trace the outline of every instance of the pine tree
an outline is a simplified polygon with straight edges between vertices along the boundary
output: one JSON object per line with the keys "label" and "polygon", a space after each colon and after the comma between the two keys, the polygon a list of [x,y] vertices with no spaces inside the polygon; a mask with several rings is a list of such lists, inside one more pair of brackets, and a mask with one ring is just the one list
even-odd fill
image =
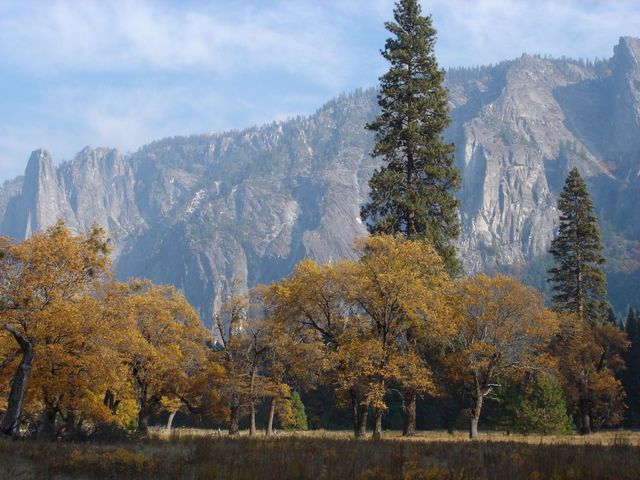
{"label": "pine tree", "polygon": [[580,320],[593,325],[601,324],[608,318],[608,303],[605,299],[606,295],[606,278],[602,268],[606,261],[602,254],[603,246],[597,221],[593,211],[593,205],[586,186],[577,169],[573,168],[567,178],[558,202],[560,213],[560,223],[557,237],[552,241],[550,251],[557,266],[549,270],[550,276],[549,280],[553,285],[553,304],[557,311],[576,314]]}
{"label": "pine tree", "polygon": [[568,413],[561,384],[556,378],[539,372],[525,384],[513,383],[500,390],[497,397],[500,406],[491,418],[497,426],[514,432],[527,434],[536,433],[547,435],[552,434],[564,434],[576,430]]}
{"label": "pine tree", "polygon": [[381,90],[377,100],[382,112],[367,128],[375,132],[375,144],[372,155],[383,159],[385,164],[375,172],[370,181],[370,201],[361,209],[361,217],[366,221],[371,233],[402,234],[413,239],[424,239],[431,242],[443,259],[450,274],[457,275],[461,270],[452,241],[458,237],[460,229],[458,217],[459,202],[452,193],[459,188],[461,181],[460,171],[453,164],[454,145],[445,143],[441,133],[450,123],[447,91],[443,85],[444,71],[439,69],[434,54],[436,32],[432,25],[431,16],[421,16],[421,8],[416,0],[400,0],[395,4],[394,15],[395,22],[386,22],[385,27],[394,37],[387,39],[382,55],[392,66],[381,78]]}
{"label": "pine tree", "polygon": [[294,391],[291,397],[290,402],[291,409],[292,413],[292,421],[282,426],[288,430],[308,430],[308,423],[304,405],[300,396],[299,393]]}
{"label": "pine tree", "polygon": [[546,435],[553,434],[564,434],[575,430],[573,423],[568,414],[564,396],[560,382],[553,377],[539,373],[534,379],[533,383],[526,388],[521,403],[516,406],[516,431],[522,433],[537,433]]}
{"label": "pine tree", "polygon": [[611,305],[609,305],[607,311],[607,315],[606,322],[622,330],[624,330],[624,325],[618,317],[615,312],[615,311]]}

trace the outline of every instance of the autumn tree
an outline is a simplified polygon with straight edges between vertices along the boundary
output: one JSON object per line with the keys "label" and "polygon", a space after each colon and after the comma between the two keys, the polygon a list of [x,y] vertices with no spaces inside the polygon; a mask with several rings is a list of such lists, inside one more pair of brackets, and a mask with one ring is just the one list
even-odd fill
{"label": "autumn tree", "polygon": [[322,380],[333,387],[339,401],[350,404],[353,414],[355,437],[364,436],[369,409],[374,409],[376,416],[374,436],[380,437],[382,416],[386,408],[385,395],[398,386],[414,395],[433,389],[429,366],[413,351],[411,342],[417,339],[434,340],[446,333],[446,303],[442,301],[442,292],[451,284],[441,258],[428,243],[381,235],[367,238],[357,243],[360,259],[321,266],[308,259],[298,264],[291,275],[269,289],[273,321],[282,323],[284,331],[299,344],[308,347],[304,358],[319,360],[305,362],[309,366],[320,363]]}
{"label": "autumn tree", "polygon": [[318,379],[319,368],[312,368],[308,366],[318,362],[318,356],[311,354],[314,347],[303,342],[297,341],[298,337],[289,334],[288,325],[277,320],[270,309],[274,306],[271,287],[259,286],[251,292],[260,299],[265,328],[263,332],[265,342],[268,348],[262,359],[261,374],[263,378],[262,387],[262,396],[267,400],[269,405],[267,423],[265,432],[268,437],[274,433],[273,425],[276,414],[282,425],[299,425],[296,419],[299,415],[296,400],[289,383],[295,382],[301,388],[311,388]]}
{"label": "autumn tree", "polygon": [[138,429],[140,433],[146,433],[150,415],[161,407],[163,397],[179,397],[185,388],[183,385],[196,378],[205,364],[207,332],[196,313],[184,298],[171,286],[158,286],[146,281],[133,281],[130,286],[130,294],[121,300],[129,322],[129,338],[120,353],[130,375],[138,406]]}
{"label": "autumn tree", "polygon": [[290,391],[282,382],[284,375],[280,342],[283,340],[274,334],[274,327],[265,316],[262,289],[246,294],[232,294],[222,307],[222,313],[216,320],[222,361],[227,373],[227,381],[224,389],[230,406],[230,423],[229,434],[234,435],[239,432],[239,425],[243,408],[248,408],[250,416],[250,435],[256,435],[256,414],[257,402],[262,398],[267,397],[271,399],[271,405],[267,433],[271,433],[273,420],[278,399],[288,398]]}
{"label": "autumn tree", "polygon": [[124,332],[117,330],[117,325],[105,320],[101,303],[95,295],[72,298],[51,312],[37,357],[34,361],[31,382],[25,398],[33,411],[38,404],[43,413],[37,427],[39,435],[52,438],[61,434],[56,426],[58,418],[64,422],[63,430],[66,437],[75,438],[86,433],[83,428],[91,429],[98,425],[117,422],[114,412],[104,404],[102,394],[122,380],[116,376],[124,373],[119,364],[117,352],[113,348],[115,338]]}
{"label": "autumn tree", "polygon": [[573,315],[562,316],[561,329],[553,344],[553,352],[559,360],[558,364],[569,405],[577,414],[581,434],[590,434],[593,426],[613,425],[621,421],[624,408],[624,391],[616,373],[624,368],[622,353],[628,346],[625,333],[612,324],[605,324],[592,326],[578,319]]}
{"label": "autumn tree", "polygon": [[[379,437],[381,433],[382,415],[387,408],[384,397],[393,382],[400,387],[405,405],[405,413],[415,424],[415,396],[433,390],[430,367],[414,352],[412,342],[418,339],[431,342],[440,341],[450,332],[446,319],[448,315],[447,305],[444,301],[444,292],[452,286],[441,258],[429,244],[418,240],[409,240],[399,237],[375,235],[356,242],[362,257],[350,265],[345,286],[348,301],[352,306],[354,319],[365,324],[360,327],[362,340],[371,343],[369,351],[376,354],[375,369],[368,389],[367,396],[376,413],[374,436]],[[414,405],[411,411],[405,404]]]}
{"label": "autumn tree", "polygon": [[[44,374],[46,362],[54,371],[63,364],[69,366],[70,355],[82,352],[88,340],[82,337],[92,328],[84,325],[86,310],[86,297],[106,273],[109,263],[107,256],[107,244],[101,230],[95,229],[85,235],[74,236],[61,221],[43,233],[38,233],[22,243],[12,243],[7,239],[0,239],[0,317],[5,329],[15,340],[20,353],[6,352],[11,357],[20,359],[13,376],[5,414],[0,425],[0,430],[7,435],[18,435],[24,400],[35,359],[39,361],[38,371]],[[58,322],[64,322],[65,329],[56,328]],[[66,337],[73,330],[73,340]]]}
{"label": "autumn tree", "polygon": [[[264,375],[264,366],[267,355],[271,347],[269,342],[270,338],[267,324],[264,318],[255,317],[251,316],[245,326],[242,333],[242,346],[244,350],[241,355],[236,357],[240,359],[246,373],[245,384],[246,382],[246,394],[249,405],[250,415],[250,435],[255,436],[257,432],[256,425],[256,405],[260,398],[264,396],[268,387],[268,381]],[[277,392],[273,394],[272,398],[277,398]]]}
{"label": "autumn tree", "polygon": [[485,398],[500,386],[500,379],[525,370],[536,368],[558,327],[557,316],[544,308],[542,296],[532,288],[523,285],[513,278],[501,275],[493,276],[477,275],[460,282],[452,301],[453,317],[456,331],[451,351],[444,357],[448,380],[463,387],[472,400],[470,415],[470,438],[478,438],[478,424]]}
{"label": "autumn tree", "polygon": [[[333,265],[320,265],[308,258],[297,264],[289,276],[270,286],[264,293],[266,301],[269,305],[269,318],[289,341],[293,354],[288,356],[289,365],[297,378],[303,377],[299,372],[305,372],[304,377],[318,379],[335,388],[336,375],[341,375],[340,368],[352,369],[347,358],[344,362],[338,362],[336,356],[346,354],[345,349],[340,347],[345,339],[344,332],[353,327],[350,316],[350,309],[345,296],[345,270],[349,262],[340,262]],[[352,389],[348,387],[340,399],[349,403],[353,412],[353,427],[355,437],[364,435],[368,413],[368,406],[363,392],[354,385]]]}

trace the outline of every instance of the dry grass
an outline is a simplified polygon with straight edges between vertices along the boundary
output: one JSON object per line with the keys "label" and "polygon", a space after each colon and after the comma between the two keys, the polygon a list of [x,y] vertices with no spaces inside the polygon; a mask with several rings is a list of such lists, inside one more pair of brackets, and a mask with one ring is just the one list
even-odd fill
{"label": "dry grass", "polygon": [[464,433],[426,432],[411,440],[401,439],[398,432],[387,432],[383,441],[357,441],[350,438],[349,432],[330,432],[282,433],[274,438],[250,438],[245,432],[237,438],[230,438],[225,434],[217,435],[217,431],[178,429],[169,434],[155,430],[149,438],[114,444],[77,444],[0,440],[0,478],[41,478],[60,479],[117,478],[258,479],[399,479],[494,479],[498,480],[537,479],[597,479],[601,478],[636,479],[640,470],[640,433],[625,432],[596,434],[590,437],[528,437],[497,434],[484,435],[481,441],[469,442]]}
{"label": "dry grass", "polygon": [[[536,444],[565,445],[589,445],[612,446],[618,445],[631,446],[640,446],[640,431],[633,431],[617,430],[615,431],[598,432],[588,436],[578,435],[530,435],[508,434],[501,432],[481,432],[479,442],[502,442]],[[383,437],[386,440],[428,442],[465,442],[470,441],[467,431],[456,431],[452,433],[443,430],[441,431],[421,431],[414,437],[403,437],[401,431],[385,431]],[[151,429],[150,434],[153,438],[164,439],[212,438],[227,437],[227,432],[215,430],[183,428],[179,428],[169,431],[162,429]],[[304,438],[331,439],[348,440],[354,435],[351,431],[315,430],[302,432],[279,431],[275,438],[299,437]],[[264,432],[259,431],[256,440],[265,439]],[[240,432],[240,437],[248,437],[250,433],[246,430]]]}

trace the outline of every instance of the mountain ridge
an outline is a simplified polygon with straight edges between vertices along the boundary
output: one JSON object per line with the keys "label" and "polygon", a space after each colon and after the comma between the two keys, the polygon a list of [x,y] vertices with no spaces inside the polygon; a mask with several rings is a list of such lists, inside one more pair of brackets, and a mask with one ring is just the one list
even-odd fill
{"label": "mountain ridge", "polygon": [[[115,267],[119,277],[141,276],[176,285],[196,307],[207,324],[234,283],[244,288],[280,278],[305,256],[328,262],[351,254],[352,239],[367,233],[359,218],[359,206],[367,199],[367,182],[378,162],[370,157],[373,136],[363,126],[377,114],[376,89],[358,90],[329,101],[312,115],[235,131],[162,139],[141,147],[138,151],[125,157],[116,149],[84,148],[74,159],[56,166],[47,151],[37,150],[30,157],[23,179],[8,180],[0,189],[0,233],[20,239],[62,218],[75,230],[84,230],[95,222],[105,227],[113,237]],[[543,275],[548,246],[557,225],[556,198],[570,167],[577,166],[588,182],[598,210],[614,277],[616,306],[622,310],[627,302],[639,302],[638,293],[624,283],[639,275],[640,214],[634,209],[640,197],[640,40],[622,36],[610,61],[593,63],[526,55],[494,66],[452,72],[449,87],[453,122],[444,135],[456,144],[456,161],[464,175],[460,193],[463,231],[458,246],[467,272],[499,270],[523,275],[529,266],[539,273],[527,275],[529,281],[544,289]]]}

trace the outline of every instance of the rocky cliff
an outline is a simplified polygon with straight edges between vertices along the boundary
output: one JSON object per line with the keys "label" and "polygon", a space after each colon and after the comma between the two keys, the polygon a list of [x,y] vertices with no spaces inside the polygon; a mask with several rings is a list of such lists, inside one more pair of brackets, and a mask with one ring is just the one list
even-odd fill
{"label": "rocky cliff", "polygon": [[[0,233],[21,239],[61,218],[78,231],[97,223],[107,228],[113,239],[114,257],[119,277],[144,276],[159,282],[171,283],[182,289],[208,323],[233,280],[246,287],[280,278],[305,255],[326,262],[351,255],[352,239],[366,232],[358,216],[359,205],[366,200],[367,182],[377,163],[369,157],[373,140],[362,126],[377,114],[375,91],[369,89],[331,100],[314,115],[241,131],[166,139],[153,143],[126,157],[112,149],[85,149],[73,160],[56,167],[46,150],[34,151],[23,176],[0,187]],[[621,310],[628,303],[640,304],[640,295],[629,281],[640,277],[640,215],[636,206],[640,197],[640,40],[626,37],[620,40],[611,59],[594,63],[526,56],[491,67],[452,70],[448,75],[453,121],[445,136],[456,144],[456,160],[465,178],[460,192],[463,232],[458,246],[467,271],[500,270],[517,273],[542,287],[547,251],[557,223],[556,199],[568,170],[576,165],[588,181],[598,209],[611,263],[612,297]]]}

